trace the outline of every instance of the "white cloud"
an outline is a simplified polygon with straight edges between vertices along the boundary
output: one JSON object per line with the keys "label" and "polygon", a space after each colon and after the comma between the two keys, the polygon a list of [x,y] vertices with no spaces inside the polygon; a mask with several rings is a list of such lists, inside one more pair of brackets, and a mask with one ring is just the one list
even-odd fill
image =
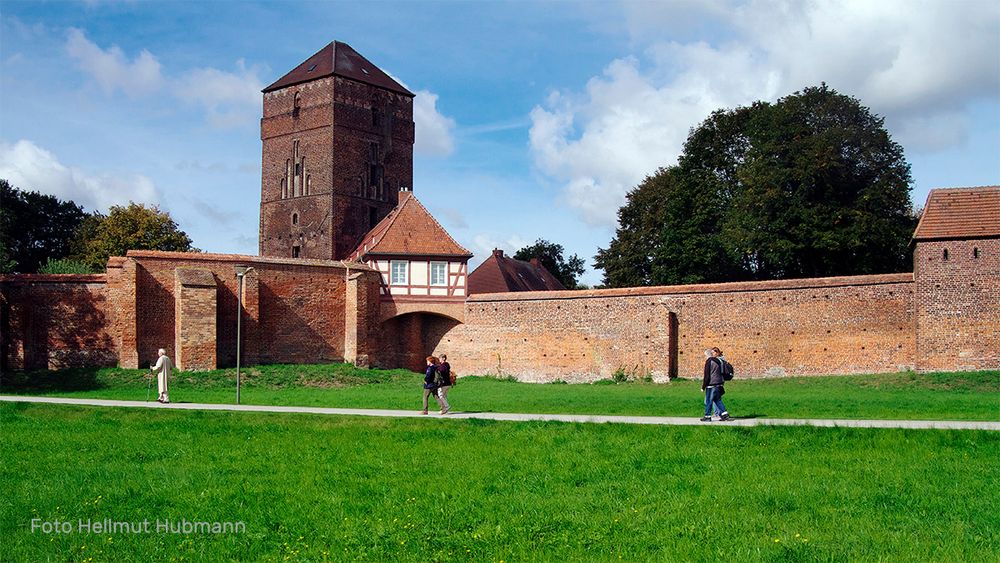
{"label": "white cloud", "polygon": [[131,98],[154,92],[160,88],[164,81],[161,71],[161,66],[157,59],[148,50],[143,50],[130,62],[120,48],[114,45],[105,51],[86,38],[85,34],[80,29],[70,28],[66,49],[69,55],[76,60],[81,69],[88,73],[108,95],[119,89]]}
{"label": "white cloud", "polygon": [[454,150],[454,144],[453,131],[455,127],[455,121],[439,112],[436,107],[438,95],[425,90],[417,90],[413,105],[413,115],[415,126],[415,140],[414,151],[419,154],[442,156],[450,155]]}
{"label": "white cloud", "polygon": [[236,62],[237,70],[232,73],[213,68],[199,68],[188,72],[174,82],[173,92],[179,99],[204,107],[209,123],[220,128],[226,128],[256,123],[260,115],[262,82],[258,76],[259,69],[255,67],[247,68],[244,59]]}
{"label": "white cloud", "polygon": [[114,45],[106,50],[89,40],[81,30],[71,27],[66,45],[66,52],[76,60],[80,68],[93,78],[108,96],[119,90],[131,97],[157,93],[163,90],[180,100],[202,108],[210,125],[222,129],[256,124],[260,114],[262,82],[258,75],[261,69],[255,66],[248,67],[243,59],[237,60],[235,72],[230,72],[209,67],[193,69],[175,77],[165,76],[156,57],[144,49],[130,62],[121,49]]}
{"label": "white cloud", "polygon": [[88,173],[78,168],[65,166],[50,152],[27,140],[20,140],[12,145],[5,142],[0,142],[0,177],[8,180],[14,186],[24,190],[35,191],[75,202],[89,211],[99,210],[105,212],[112,205],[121,205],[133,201],[138,203],[155,204],[160,203],[160,196],[152,181],[143,175],[135,174]]}
{"label": "white cloud", "polygon": [[[537,169],[563,184],[565,200],[591,225],[613,225],[625,193],[658,167],[674,164],[690,128],[700,123],[713,110],[747,104],[759,99],[773,99],[824,81],[840,92],[855,96],[886,119],[891,134],[908,149],[941,150],[962,142],[968,125],[967,106],[981,98],[997,98],[1000,91],[1000,5],[986,2],[829,1],[789,2],[716,0],[712,2],[682,3],[626,2],[626,21],[635,44],[644,46],[642,65],[635,56],[614,60],[580,92],[556,92],[531,112],[530,144]],[[727,38],[712,44],[697,40],[700,32]],[[685,41],[663,41],[664,36],[689,38]]]}
{"label": "white cloud", "polygon": [[[454,138],[455,120],[439,112],[436,106],[439,96],[427,90],[416,90],[413,105],[413,117],[415,129],[415,138],[414,153],[435,156],[448,156],[454,152]],[[387,72],[389,76],[409,90],[414,90],[393,74]]]}

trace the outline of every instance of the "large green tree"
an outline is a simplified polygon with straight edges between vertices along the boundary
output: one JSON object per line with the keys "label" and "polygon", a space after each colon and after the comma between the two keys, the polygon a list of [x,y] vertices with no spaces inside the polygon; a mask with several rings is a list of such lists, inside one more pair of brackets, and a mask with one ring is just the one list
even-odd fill
{"label": "large green tree", "polygon": [[104,268],[110,256],[123,256],[129,250],[197,251],[192,245],[192,241],[186,233],[180,230],[169,214],[155,206],[149,207],[131,202],[126,206],[112,206],[107,215],[97,214],[87,220],[81,227],[77,243],[74,247],[74,259],[84,263],[93,268]]}
{"label": "large green tree", "polygon": [[53,196],[22,190],[13,186],[6,180],[0,180],[0,271],[24,273],[34,273],[50,259],[59,259],[68,256],[75,233],[87,216],[81,207],[70,201],[63,201]]}
{"label": "large green tree", "polygon": [[534,244],[520,249],[514,254],[514,259],[528,261],[536,257],[542,265],[559,280],[566,289],[576,289],[578,285],[578,276],[583,274],[585,270],[585,261],[574,254],[565,259],[563,246],[543,239],[537,239]]}
{"label": "large green tree", "polygon": [[605,271],[605,284],[614,287],[645,285],[828,276],[904,271],[910,267],[908,245],[915,223],[910,197],[911,172],[900,145],[892,140],[881,119],[857,101],[824,85],[803,90],[772,103],[759,102],[747,107],[716,111],[690,134],[676,166],[657,171],[628,194],[626,203],[619,211],[619,227],[608,248],[599,250],[594,264]]}

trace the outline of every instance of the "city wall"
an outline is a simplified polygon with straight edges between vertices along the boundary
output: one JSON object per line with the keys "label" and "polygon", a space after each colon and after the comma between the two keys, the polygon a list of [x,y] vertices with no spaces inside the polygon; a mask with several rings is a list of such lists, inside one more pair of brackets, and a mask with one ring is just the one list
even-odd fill
{"label": "city wall", "polygon": [[906,368],[920,371],[1000,369],[1000,240],[923,242],[915,248],[915,273],[795,280],[619,289],[475,295],[444,312],[430,304],[405,307],[378,301],[378,273],[360,264],[321,260],[300,260],[212,254],[135,251],[109,261],[106,275],[69,276],[18,275],[0,278],[0,357],[4,370],[120,365],[131,368],[147,366],[162,346],[184,370],[210,369],[236,364],[237,266],[248,266],[243,293],[242,358],[243,364],[345,362],[384,367],[415,366],[426,353],[447,353],[458,373],[508,375],[529,381],[588,381],[620,375],[657,380],[700,375],[706,347],[720,346],[743,377],[894,372]]}
{"label": "city wall", "polygon": [[915,335],[912,274],[622,289],[492,294],[473,295],[467,302],[465,322],[444,333],[435,352],[447,352],[457,369],[465,373],[509,374],[529,381],[588,381],[620,374],[663,381],[672,376],[700,376],[706,347],[718,346],[737,367],[740,377],[893,372],[914,367]]}

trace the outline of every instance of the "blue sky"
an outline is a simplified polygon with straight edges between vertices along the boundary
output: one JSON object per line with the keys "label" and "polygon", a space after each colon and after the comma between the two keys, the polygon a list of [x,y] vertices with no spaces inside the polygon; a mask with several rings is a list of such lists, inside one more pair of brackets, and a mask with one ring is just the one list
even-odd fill
{"label": "blue sky", "polygon": [[[749,2],[722,0],[658,2],[119,2],[6,2],[0,5],[0,175],[17,185],[74,200],[92,210],[131,200],[161,205],[205,251],[256,254],[259,202],[261,89],[334,39],[346,42],[417,93],[414,192],[460,242],[476,254],[473,267],[496,246],[512,251],[541,237],[559,243],[588,261],[614,235],[615,213],[627,191],[658,167],[674,163],[688,131],[715,109],[774,99],[824,81],[842,93],[853,95],[881,116],[913,166],[913,202],[921,206],[930,188],[1000,183],[1000,3],[969,0],[934,2],[897,1]],[[600,282],[599,271],[584,274],[586,284]]]}

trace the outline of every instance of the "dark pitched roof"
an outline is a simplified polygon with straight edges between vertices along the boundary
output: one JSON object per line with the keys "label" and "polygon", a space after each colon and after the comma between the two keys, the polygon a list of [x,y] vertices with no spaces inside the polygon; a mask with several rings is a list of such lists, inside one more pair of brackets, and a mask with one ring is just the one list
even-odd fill
{"label": "dark pitched roof", "polygon": [[503,251],[498,249],[468,276],[469,294],[516,292],[521,291],[533,291],[562,290],[566,288],[535,258],[528,262],[505,257]]}
{"label": "dark pitched roof", "polygon": [[264,89],[263,93],[328,76],[334,75],[358,81],[412,97],[415,95],[344,42],[333,41],[281,78]]}
{"label": "dark pitched roof", "polygon": [[921,219],[913,235],[913,240],[978,238],[1000,236],[1000,186],[984,186],[980,187],[936,189],[930,191]]}
{"label": "dark pitched roof", "polygon": [[360,260],[367,255],[410,255],[460,257],[467,258],[473,256],[470,252],[457,243],[417,199],[408,191],[399,192],[399,202],[392,212],[367,233],[350,257],[355,260]]}

